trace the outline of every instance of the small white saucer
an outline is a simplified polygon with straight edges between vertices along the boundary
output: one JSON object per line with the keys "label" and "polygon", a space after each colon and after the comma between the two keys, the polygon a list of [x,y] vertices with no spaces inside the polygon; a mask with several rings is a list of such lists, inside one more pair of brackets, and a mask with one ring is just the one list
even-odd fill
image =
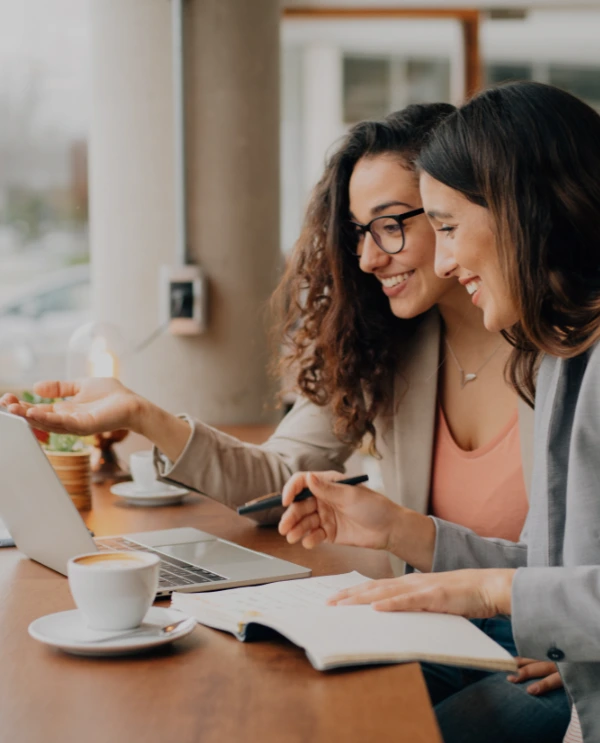
{"label": "small white saucer", "polygon": [[154,489],[146,491],[139,490],[133,481],[117,483],[110,488],[111,493],[122,498],[128,503],[132,505],[143,506],[157,506],[174,505],[180,503],[185,495],[189,492],[187,489],[163,483],[158,483]]}
{"label": "small white saucer", "polygon": [[126,631],[101,631],[88,628],[79,610],[66,611],[43,616],[33,621],[28,628],[29,634],[35,639],[45,644],[51,645],[71,654],[97,656],[131,654],[169,643],[186,636],[193,630],[196,624],[195,618],[191,617],[170,634],[151,636],[155,629],[183,619],[185,614],[175,610],[158,607],[151,607],[145,617],[141,627],[148,628],[148,635],[138,634],[113,640],[107,639],[112,635],[121,635]]}

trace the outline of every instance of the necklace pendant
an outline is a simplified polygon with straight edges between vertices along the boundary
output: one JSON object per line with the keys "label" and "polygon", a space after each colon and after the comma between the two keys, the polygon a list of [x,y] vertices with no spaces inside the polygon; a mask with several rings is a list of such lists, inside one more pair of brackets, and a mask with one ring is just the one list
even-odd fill
{"label": "necklace pendant", "polygon": [[463,370],[461,373],[462,377],[461,382],[461,389],[465,389],[464,388],[468,383],[476,380],[477,378],[477,374],[475,373],[465,373]]}

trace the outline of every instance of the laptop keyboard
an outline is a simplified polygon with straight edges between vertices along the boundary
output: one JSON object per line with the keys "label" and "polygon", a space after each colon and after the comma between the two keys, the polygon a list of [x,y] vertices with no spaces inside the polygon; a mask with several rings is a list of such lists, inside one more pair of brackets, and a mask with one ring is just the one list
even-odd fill
{"label": "laptop keyboard", "polygon": [[170,589],[187,585],[224,581],[228,579],[226,578],[200,567],[193,566],[188,563],[122,537],[113,538],[97,538],[93,540],[100,551],[142,551],[157,554],[161,560],[159,585],[159,589]]}

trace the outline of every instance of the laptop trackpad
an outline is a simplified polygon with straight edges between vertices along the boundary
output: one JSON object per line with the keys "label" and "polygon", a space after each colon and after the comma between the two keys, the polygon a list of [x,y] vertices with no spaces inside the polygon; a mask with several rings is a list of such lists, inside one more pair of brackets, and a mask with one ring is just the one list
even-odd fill
{"label": "laptop trackpad", "polygon": [[266,555],[258,554],[238,546],[234,546],[218,540],[197,542],[169,545],[163,545],[153,548],[157,551],[190,563],[197,566],[213,570],[218,573],[226,571],[226,566],[244,565],[268,559]]}

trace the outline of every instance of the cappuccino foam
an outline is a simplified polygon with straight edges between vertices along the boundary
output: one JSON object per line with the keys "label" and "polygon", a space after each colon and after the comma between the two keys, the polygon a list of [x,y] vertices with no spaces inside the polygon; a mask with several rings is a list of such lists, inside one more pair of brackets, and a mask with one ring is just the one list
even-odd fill
{"label": "cappuccino foam", "polygon": [[134,567],[148,564],[145,560],[133,554],[124,552],[115,552],[113,553],[101,553],[94,555],[90,555],[79,558],[74,561],[76,565],[88,566],[97,569],[130,569]]}

